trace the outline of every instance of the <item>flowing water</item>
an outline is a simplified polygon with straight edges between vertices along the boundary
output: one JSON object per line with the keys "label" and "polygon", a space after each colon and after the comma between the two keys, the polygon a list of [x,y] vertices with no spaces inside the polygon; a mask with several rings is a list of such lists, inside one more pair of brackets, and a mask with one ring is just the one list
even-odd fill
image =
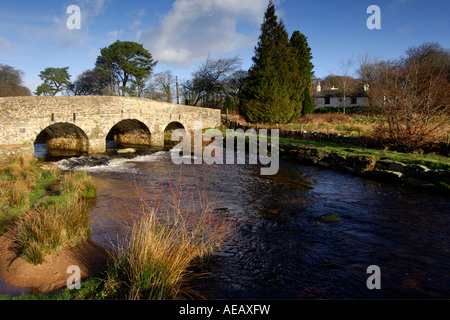
{"label": "flowing water", "polygon": [[[349,174],[299,165],[289,162],[281,162],[279,173],[275,176],[260,176],[260,167],[247,165],[187,165],[181,167],[172,164],[169,151],[149,151],[128,159],[121,157],[80,157],[58,161],[62,169],[87,171],[93,175],[98,186],[98,196],[92,210],[93,240],[108,246],[113,245],[124,232],[111,212],[120,213],[127,219],[127,212],[138,212],[142,202],[136,196],[136,186],[140,186],[144,193],[150,193],[170,179],[181,179],[185,184],[194,186],[200,182],[215,197],[216,212],[237,220],[239,228],[217,253],[208,266],[208,276],[196,280],[193,286],[207,299],[413,299],[450,298],[450,255],[449,242],[450,200],[443,196],[395,187],[360,179]],[[366,283],[368,279],[367,268],[373,264],[381,268],[381,290],[368,290]],[[315,222],[314,218],[331,213],[339,215],[342,221],[330,223]],[[0,294],[18,294],[29,290],[8,287],[0,282]]]}

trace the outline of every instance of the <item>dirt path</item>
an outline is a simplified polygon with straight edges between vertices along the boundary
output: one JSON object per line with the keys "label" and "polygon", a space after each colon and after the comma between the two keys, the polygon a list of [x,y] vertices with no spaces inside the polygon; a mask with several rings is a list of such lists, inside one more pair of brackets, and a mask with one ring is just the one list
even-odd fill
{"label": "dirt path", "polygon": [[59,289],[66,287],[68,278],[73,275],[67,272],[68,266],[78,266],[81,271],[81,278],[83,279],[100,274],[106,267],[109,255],[104,247],[89,241],[75,248],[63,251],[58,254],[53,254],[48,256],[43,264],[36,266],[29,263],[22,258],[17,256],[12,247],[15,244],[8,233],[0,237],[0,274],[5,282],[12,286],[28,288],[35,288],[40,292],[44,294],[51,293]]}

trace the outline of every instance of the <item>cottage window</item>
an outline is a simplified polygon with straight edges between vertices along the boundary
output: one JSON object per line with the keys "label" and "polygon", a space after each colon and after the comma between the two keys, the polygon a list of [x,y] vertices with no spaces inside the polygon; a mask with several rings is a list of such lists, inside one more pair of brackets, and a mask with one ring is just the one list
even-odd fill
{"label": "cottage window", "polygon": [[327,105],[329,105],[331,102],[331,98],[330,97],[326,97],[324,98],[325,100],[324,104]]}
{"label": "cottage window", "polygon": [[357,97],[351,97],[351,104],[353,105],[357,104]]}

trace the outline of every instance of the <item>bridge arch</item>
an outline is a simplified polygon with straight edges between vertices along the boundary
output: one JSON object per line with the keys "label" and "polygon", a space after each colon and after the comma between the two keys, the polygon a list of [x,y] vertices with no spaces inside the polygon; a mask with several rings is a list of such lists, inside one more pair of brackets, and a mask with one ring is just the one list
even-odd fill
{"label": "bridge arch", "polygon": [[[36,97],[16,97],[0,98],[0,153],[7,154],[18,152],[33,154],[35,141],[38,135],[37,142],[44,141],[44,147],[50,139],[50,145],[57,144],[58,148],[67,148],[66,144],[61,141],[67,136],[76,140],[72,149],[88,150],[88,154],[102,154],[106,151],[107,135],[114,140],[114,133],[122,139],[120,132],[137,132],[146,145],[153,147],[164,147],[164,131],[174,120],[182,124],[184,128],[190,131],[194,130],[196,121],[200,121],[206,129],[220,126],[221,116],[219,110],[160,102],[152,100],[127,97],[83,96],[71,97],[67,96],[47,97]],[[58,123],[70,123],[82,130],[68,129],[69,125],[62,125]],[[57,143],[56,138],[60,138],[61,143]],[[41,134],[48,126],[50,129]],[[134,136],[132,142],[137,143]],[[115,127],[112,133],[109,132]]]}
{"label": "bridge arch", "polygon": [[171,140],[172,134],[175,130],[180,129],[185,129],[185,127],[182,123],[175,121],[170,123],[165,127],[164,132],[164,140],[166,145],[168,145],[172,144]]}
{"label": "bridge arch", "polygon": [[36,133],[36,138],[34,142],[35,154],[38,150],[35,149],[41,148],[40,152],[43,154],[49,151],[53,150],[74,151],[80,153],[89,153],[89,139],[84,130],[74,124],[61,122],[50,125],[41,131]]}
{"label": "bridge arch", "polygon": [[136,146],[151,147],[151,138],[152,134],[150,130],[146,124],[139,120],[133,119],[127,119],[119,122],[112,127],[106,137],[107,146],[111,148],[119,147],[124,147],[130,145]]}

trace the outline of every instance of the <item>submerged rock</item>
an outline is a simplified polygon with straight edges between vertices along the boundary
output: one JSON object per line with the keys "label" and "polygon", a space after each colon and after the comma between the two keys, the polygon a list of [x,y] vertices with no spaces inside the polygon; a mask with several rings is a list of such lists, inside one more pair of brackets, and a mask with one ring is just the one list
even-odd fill
{"label": "submerged rock", "polygon": [[327,214],[314,218],[315,223],[316,222],[339,222],[342,220],[340,216],[336,214]]}
{"label": "submerged rock", "polygon": [[363,177],[369,179],[374,179],[378,181],[385,182],[401,182],[401,180],[404,176],[405,175],[401,172],[385,170],[376,170],[372,171],[364,172]]}
{"label": "submerged rock", "polygon": [[428,181],[425,181],[409,177],[408,177],[403,180],[406,182],[406,183],[414,187],[429,188],[435,188],[436,186],[436,185]]}

